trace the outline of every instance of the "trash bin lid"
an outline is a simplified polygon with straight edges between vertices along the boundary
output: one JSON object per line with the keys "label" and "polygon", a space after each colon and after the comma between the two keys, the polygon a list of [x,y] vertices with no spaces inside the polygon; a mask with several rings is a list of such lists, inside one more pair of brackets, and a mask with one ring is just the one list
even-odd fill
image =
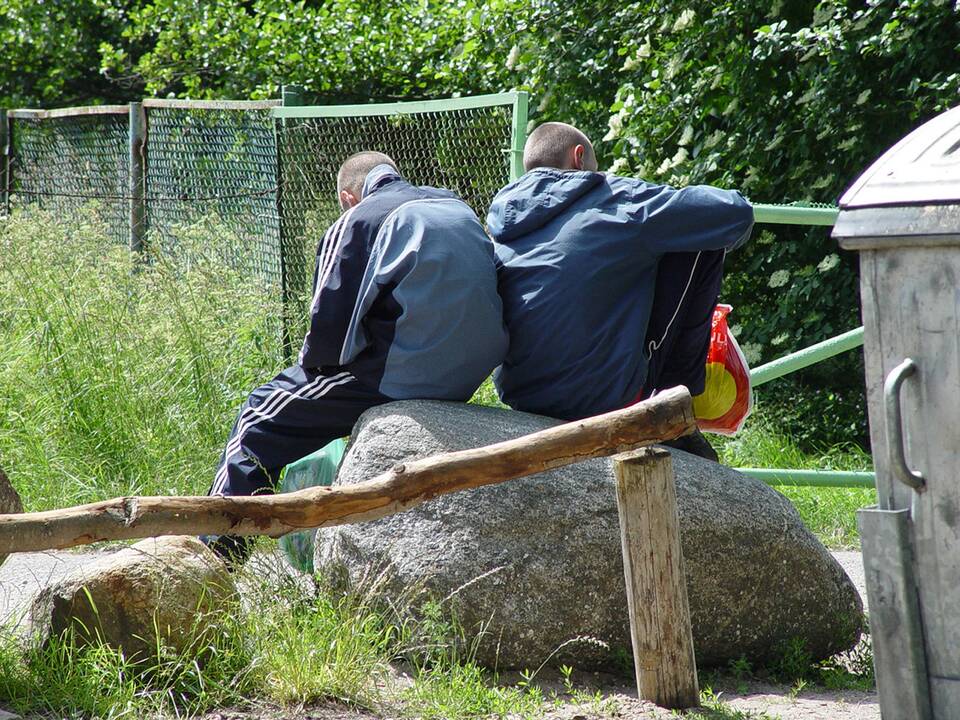
{"label": "trash bin lid", "polygon": [[[891,148],[861,175],[840,199],[840,213],[832,235],[847,249],[859,249],[876,246],[860,242],[856,238],[877,237],[911,237],[909,244],[960,244],[960,120],[960,107],[944,112],[913,131]],[[883,245],[898,244],[887,241]]]}

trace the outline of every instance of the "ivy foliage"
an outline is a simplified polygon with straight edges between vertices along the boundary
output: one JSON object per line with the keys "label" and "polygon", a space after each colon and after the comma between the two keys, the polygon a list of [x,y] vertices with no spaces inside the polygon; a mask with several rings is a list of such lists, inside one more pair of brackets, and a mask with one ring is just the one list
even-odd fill
{"label": "ivy foliage", "polygon": [[[823,0],[658,2],[659,13],[637,14],[623,36],[619,86],[606,137],[620,171],[671,184],[709,183],[740,189],[755,202],[833,202],[881,153],[922,122],[956,103],[960,86],[960,4],[941,0]],[[741,340],[752,361],[766,361],[858,326],[857,256],[839,250],[825,229],[758,228],[750,245],[730,257],[724,298],[733,303]],[[807,370],[799,380],[828,403],[794,414],[797,428],[817,426],[864,439],[862,369],[857,352]],[[795,383],[775,387],[794,409],[799,408]],[[821,408],[830,407],[828,422]]]}

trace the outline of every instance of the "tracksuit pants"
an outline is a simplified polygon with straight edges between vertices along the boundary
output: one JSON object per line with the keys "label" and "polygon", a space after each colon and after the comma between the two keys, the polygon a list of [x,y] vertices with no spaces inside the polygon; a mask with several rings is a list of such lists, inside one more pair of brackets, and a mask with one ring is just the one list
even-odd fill
{"label": "tracksuit pants", "polygon": [[331,441],[349,434],[360,415],[371,407],[389,402],[390,398],[364,385],[348,372],[340,370],[327,371],[311,370],[296,365],[282,371],[272,380],[254,390],[242,406],[223,453],[209,494],[234,496],[273,492],[282,469],[287,465],[321,448]]}
{"label": "tracksuit pants", "polygon": [[712,328],[712,318],[722,282],[724,250],[666,254],[660,259],[654,297],[644,350],[648,357],[647,379],[639,399],[645,399],[655,391],[679,385],[686,385],[693,396],[702,393],[705,385],[705,366]]}

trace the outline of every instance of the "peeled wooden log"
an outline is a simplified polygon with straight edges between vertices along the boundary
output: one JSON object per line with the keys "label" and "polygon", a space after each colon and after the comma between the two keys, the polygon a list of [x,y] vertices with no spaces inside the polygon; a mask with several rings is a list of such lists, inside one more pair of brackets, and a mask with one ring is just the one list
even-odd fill
{"label": "peeled wooden log", "polygon": [[34,513],[0,515],[0,554],[63,548],[96,542],[173,535],[219,534],[280,536],[292,531],[373,520],[412,508],[439,495],[507,481],[591,458],[617,454],[688,434],[696,427],[690,392],[680,385],[630,407],[562,425],[494,445],[427,458],[397,466],[367,482],[343,487],[314,487],[286,494],[245,497],[199,496],[124,497],[86,505]]}

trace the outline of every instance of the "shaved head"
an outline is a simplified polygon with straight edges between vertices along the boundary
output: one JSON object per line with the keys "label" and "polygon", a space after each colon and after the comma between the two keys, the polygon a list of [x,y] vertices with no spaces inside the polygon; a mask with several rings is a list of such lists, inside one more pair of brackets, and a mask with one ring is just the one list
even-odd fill
{"label": "shaved head", "polygon": [[355,197],[358,202],[361,198],[364,182],[369,172],[375,167],[382,164],[388,165],[398,172],[397,165],[390,157],[383,153],[375,151],[362,151],[352,155],[343,162],[337,174],[337,187],[338,195],[344,192],[349,193]]}
{"label": "shaved head", "polygon": [[562,122],[548,122],[540,125],[530,134],[525,145],[523,159],[525,171],[543,167],[565,170],[597,170],[597,162],[593,147],[588,137],[576,127]]}

